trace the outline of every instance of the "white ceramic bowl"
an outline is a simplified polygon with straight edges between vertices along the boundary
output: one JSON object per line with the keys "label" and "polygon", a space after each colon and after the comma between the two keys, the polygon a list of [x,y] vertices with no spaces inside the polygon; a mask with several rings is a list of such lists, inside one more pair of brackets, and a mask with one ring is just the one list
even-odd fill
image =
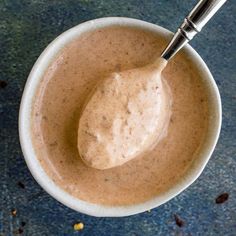
{"label": "white ceramic bowl", "polygon": [[106,216],[115,217],[126,216],[142,212],[157,207],[173,198],[194,182],[200,175],[208,161],[213,151],[219,136],[221,125],[221,102],[219,92],[215,82],[209,70],[204,62],[198,54],[188,45],[183,49],[192,59],[198,67],[203,79],[207,86],[211,110],[211,120],[209,123],[209,131],[204,144],[199,155],[193,163],[182,180],[181,180],[173,187],[166,192],[146,202],[139,204],[127,206],[112,207],[89,203],[78,199],[72,196],[60,188],[50,179],[42,168],[36,156],[31,138],[30,124],[31,116],[32,102],[41,79],[45,71],[58,52],[68,43],[75,38],[84,33],[99,28],[110,26],[118,25],[135,27],[156,32],[169,39],[172,35],[171,32],[159,26],[135,19],[115,17],[108,17],[89,21],[74,27],[59,36],[51,43],[47,47],[40,56],[33,67],[26,84],[21,102],[19,118],[19,131],[21,147],[27,164],[33,176],[40,185],[53,197],[65,205],[75,210],[89,215],[98,216]]}

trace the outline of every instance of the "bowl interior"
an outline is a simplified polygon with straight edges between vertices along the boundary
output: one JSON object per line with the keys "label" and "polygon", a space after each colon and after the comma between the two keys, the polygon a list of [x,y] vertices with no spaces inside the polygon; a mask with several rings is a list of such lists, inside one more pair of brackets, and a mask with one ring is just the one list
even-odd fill
{"label": "bowl interior", "polygon": [[211,155],[218,139],[221,125],[221,104],[218,89],[210,72],[206,65],[199,55],[188,45],[183,49],[197,66],[202,77],[206,85],[208,92],[210,107],[210,119],[208,132],[204,143],[198,156],[183,178],[173,187],[166,192],[148,201],[141,204],[121,207],[117,207],[103,206],[86,202],[78,199],[70,195],[60,188],[50,179],[42,168],[36,156],[31,139],[30,125],[32,104],[35,93],[45,71],[58,52],[68,43],[77,37],[86,32],[105,27],[117,25],[133,27],[152,31],[157,33],[168,39],[172,36],[171,32],[159,26],[142,21],[128,18],[112,17],[89,21],[74,27],[59,36],[45,49],[36,62],[27,80],[21,102],[19,118],[19,131],[21,147],[27,164],[33,176],[36,180],[49,194],[62,203],[75,210],[89,215],[98,216],[125,216],[139,213],[158,206],[166,202],[181,192],[196,180],[203,170]]}

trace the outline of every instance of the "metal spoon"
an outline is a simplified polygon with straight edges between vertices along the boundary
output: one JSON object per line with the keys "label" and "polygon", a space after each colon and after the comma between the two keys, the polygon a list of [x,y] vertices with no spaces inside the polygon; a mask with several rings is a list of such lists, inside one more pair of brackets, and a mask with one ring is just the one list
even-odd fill
{"label": "metal spoon", "polygon": [[200,0],[197,5],[193,8],[189,15],[185,18],[183,24],[180,26],[170,42],[163,52],[162,51],[161,57],[167,60],[167,61],[171,58],[186,44],[199,32],[200,32],[203,27],[212,17],[220,8],[227,0]]}
{"label": "metal spoon", "polygon": [[[77,146],[82,160],[89,166],[98,169],[106,169],[121,165],[134,158],[157,144],[164,136],[170,119],[171,109],[171,96],[168,88],[161,78],[161,73],[170,58],[198,33],[201,29],[222,5],[227,0],[201,0],[192,11],[178,30],[169,44],[162,54],[160,58],[145,66],[111,74],[100,83],[93,92],[85,106],[79,121]],[[145,113],[145,120],[143,115]]]}

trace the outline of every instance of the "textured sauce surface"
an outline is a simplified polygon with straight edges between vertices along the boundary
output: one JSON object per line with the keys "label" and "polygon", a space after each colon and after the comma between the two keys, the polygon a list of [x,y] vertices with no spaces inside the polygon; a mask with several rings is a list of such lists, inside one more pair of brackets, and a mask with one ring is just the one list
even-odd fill
{"label": "textured sauce surface", "polygon": [[182,52],[169,62],[163,73],[171,89],[173,102],[172,115],[167,136],[149,153],[128,162],[122,166],[106,170],[97,170],[86,166],[79,156],[77,148],[77,138],[78,122],[82,107],[89,93],[100,79],[106,77],[109,73],[134,68],[148,64],[159,55],[167,43],[163,38],[156,34],[137,29],[133,29],[125,27],[114,27],[95,31],[83,35],[65,47],[57,56],[45,74],[35,97],[32,112],[32,137],[37,156],[43,168],[56,184],[72,195],[88,202],[110,205],[125,205],[144,202],[167,190],[181,178],[192,162],[198,149],[203,141],[207,129],[208,115],[208,103],[201,77],[196,67],[186,55]]}
{"label": "textured sauce surface", "polygon": [[162,70],[166,67],[167,61],[158,57],[156,61],[145,66],[119,72],[115,72],[98,82],[98,86],[85,104],[84,108],[80,117],[78,131],[78,146],[79,154],[83,161],[89,166],[98,169],[106,169],[116,167],[125,163],[153,149],[167,133],[171,115],[171,107],[172,99],[170,89],[166,81],[161,75]]}

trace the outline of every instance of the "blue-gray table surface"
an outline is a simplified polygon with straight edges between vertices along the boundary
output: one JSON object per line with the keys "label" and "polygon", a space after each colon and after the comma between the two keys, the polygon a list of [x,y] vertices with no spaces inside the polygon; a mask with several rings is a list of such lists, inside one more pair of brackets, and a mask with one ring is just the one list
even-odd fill
{"label": "blue-gray table surface", "polygon": [[[66,207],[55,200],[44,191],[32,177],[25,163],[20,147],[18,135],[18,115],[20,100],[27,77],[35,61],[42,51],[56,36],[73,26],[91,19],[108,16],[123,16],[137,18],[163,26],[174,31],[197,0],[73,0],[0,0],[0,236],[23,235],[31,236],[94,235],[98,236],[109,235],[145,236],[154,235],[236,235],[236,92],[236,3],[232,0],[227,2],[217,14],[191,43],[206,62],[214,77],[221,93],[223,108],[223,123],[220,138],[213,155],[201,176],[194,184],[178,196],[167,203],[151,211],[133,216],[120,218],[97,218],[78,213]],[[229,193],[229,199],[220,205],[215,203],[216,197],[223,193]],[[73,224],[81,220],[84,224],[84,229],[78,232],[74,231]],[[183,226],[176,224],[175,214],[184,222]],[[18,213],[14,216],[12,209],[16,209]]]}

